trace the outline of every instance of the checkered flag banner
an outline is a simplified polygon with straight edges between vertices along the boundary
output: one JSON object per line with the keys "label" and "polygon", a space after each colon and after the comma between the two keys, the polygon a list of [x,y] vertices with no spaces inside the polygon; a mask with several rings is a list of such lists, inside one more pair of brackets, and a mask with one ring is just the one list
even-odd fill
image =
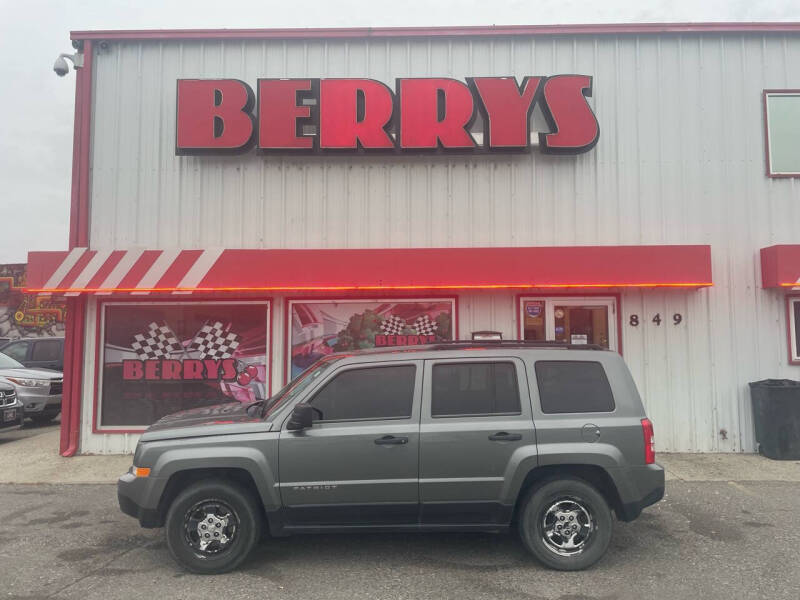
{"label": "checkered flag banner", "polygon": [[222,322],[216,322],[211,326],[207,321],[195,335],[191,342],[190,349],[198,352],[202,358],[221,359],[230,358],[240,343],[238,335],[229,331],[229,329],[224,329]]}
{"label": "checkered flag banner", "polygon": [[146,333],[135,335],[131,347],[136,353],[140,360],[151,360],[165,358],[169,357],[172,353],[182,351],[183,349],[178,339],[166,323],[159,324],[155,322],[151,322]]}
{"label": "checkered flag banner", "polygon": [[438,324],[432,321],[428,315],[420,315],[414,322],[413,329],[416,331],[418,335],[433,335],[438,328]]}
{"label": "checkered flag banner", "polygon": [[397,335],[402,333],[406,326],[405,320],[397,316],[391,315],[387,319],[383,320],[380,326],[381,331],[386,335]]}

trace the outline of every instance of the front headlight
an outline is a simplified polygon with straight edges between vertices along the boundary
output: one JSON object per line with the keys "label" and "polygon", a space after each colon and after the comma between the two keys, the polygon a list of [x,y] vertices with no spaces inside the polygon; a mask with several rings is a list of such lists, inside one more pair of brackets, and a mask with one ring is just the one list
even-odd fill
{"label": "front headlight", "polygon": [[50,385],[50,380],[37,379],[27,378],[7,377],[5,378],[18,385],[25,387],[46,387]]}

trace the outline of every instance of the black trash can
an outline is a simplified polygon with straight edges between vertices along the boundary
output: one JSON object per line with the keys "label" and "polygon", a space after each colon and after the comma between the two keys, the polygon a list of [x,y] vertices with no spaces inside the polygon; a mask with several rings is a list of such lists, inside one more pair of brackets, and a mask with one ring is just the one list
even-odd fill
{"label": "black trash can", "polygon": [[759,445],[760,453],[772,459],[783,460],[800,460],[800,381],[771,379],[749,383],[753,410],[756,440]]}

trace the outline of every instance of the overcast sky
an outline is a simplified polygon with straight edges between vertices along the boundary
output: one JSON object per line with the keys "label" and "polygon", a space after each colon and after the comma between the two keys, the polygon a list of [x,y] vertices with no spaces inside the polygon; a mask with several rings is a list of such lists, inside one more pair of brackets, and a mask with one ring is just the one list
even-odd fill
{"label": "overcast sky", "polygon": [[66,250],[68,237],[74,85],[74,73],[60,79],[51,70],[58,53],[71,51],[69,30],[120,29],[392,26],[477,25],[636,22],[739,21],[800,21],[800,0],[593,0],[296,0],[292,2],[221,0],[50,0],[0,0],[0,80],[3,86],[0,105],[0,263],[25,262],[28,250]]}

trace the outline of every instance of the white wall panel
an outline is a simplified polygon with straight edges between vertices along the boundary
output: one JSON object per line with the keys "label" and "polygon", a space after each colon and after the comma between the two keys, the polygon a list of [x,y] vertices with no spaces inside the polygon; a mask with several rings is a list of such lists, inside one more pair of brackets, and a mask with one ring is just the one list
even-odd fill
{"label": "white wall panel", "polygon": [[[800,378],[800,367],[787,365],[784,295],[760,288],[759,247],[800,241],[800,180],[774,180],[764,177],[761,89],[800,88],[800,35],[687,34],[683,35],[404,40],[139,42],[110,43],[108,50],[95,50],[91,178],[91,246],[98,249],[184,247],[298,248],[656,244],[711,244],[715,287],[699,291],[634,290],[622,292],[623,348],[656,425],[659,448],[667,450],[752,451],[754,447],[747,381],[768,377]],[[179,157],[175,155],[175,79],[195,77],[241,78],[255,88],[257,77],[371,77],[392,85],[397,76],[543,75],[582,72],[594,76],[593,105],[600,124],[600,141],[591,152],[577,157],[552,157],[539,154],[488,156],[265,157],[254,152],[234,157]],[[460,293],[461,332],[492,328],[516,336],[515,293]],[[282,306],[274,302],[276,358],[282,360]],[[128,442],[107,441],[102,448],[83,435],[87,451],[109,451]],[[638,313],[644,324],[636,329],[626,324],[629,314]],[[649,322],[656,311],[665,319],[660,328]],[[682,326],[670,324],[674,312],[685,315]]]}

